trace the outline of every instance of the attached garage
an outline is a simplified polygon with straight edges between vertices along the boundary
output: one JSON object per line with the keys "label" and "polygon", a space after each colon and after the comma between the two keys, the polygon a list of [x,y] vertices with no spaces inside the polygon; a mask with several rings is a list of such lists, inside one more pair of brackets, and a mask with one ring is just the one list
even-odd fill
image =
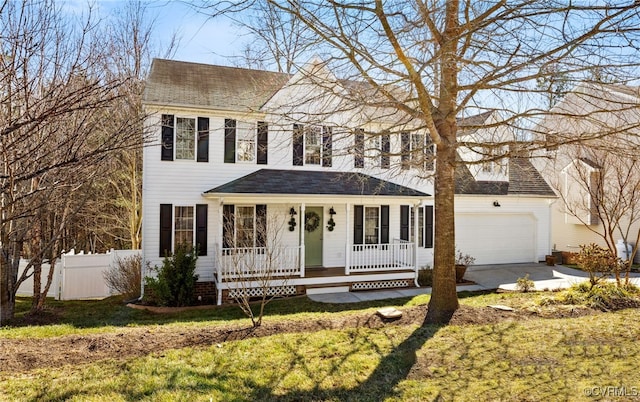
{"label": "attached garage", "polygon": [[502,214],[458,213],[456,217],[456,244],[459,250],[476,258],[475,264],[499,264],[533,262],[537,260],[536,253],[536,229],[537,223],[533,214],[526,213]]}

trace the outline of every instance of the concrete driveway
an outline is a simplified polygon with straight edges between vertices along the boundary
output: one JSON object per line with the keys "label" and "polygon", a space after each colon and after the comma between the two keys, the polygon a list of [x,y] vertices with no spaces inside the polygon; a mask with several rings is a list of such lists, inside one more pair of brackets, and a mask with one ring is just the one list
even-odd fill
{"label": "concrete driveway", "polygon": [[[535,290],[552,290],[568,288],[577,283],[588,280],[589,275],[585,272],[560,265],[551,266],[541,263],[527,263],[523,264],[487,265],[472,266],[468,268],[464,278],[470,280],[487,289],[493,289],[516,290],[517,279],[522,278],[529,274],[529,279],[533,280],[535,284]],[[640,275],[632,272],[631,277],[632,284],[640,285]]]}
{"label": "concrete driveway", "polygon": [[[588,280],[588,274],[582,271],[566,267],[561,265],[549,266],[543,263],[525,263],[521,264],[481,265],[468,267],[464,278],[477,283],[473,285],[462,285],[457,287],[458,291],[471,291],[496,289],[511,290],[516,290],[517,279],[522,278],[529,274],[529,278],[534,281],[535,290],[553,290],[567,288],[577,283]],[[432,291],[430,287],[372,291],[334,293],[309,295],[308,297],[315,301],[329,303],[346,303],[404,297],[411,297],[421,294],[428,294]],[[633,273],[631,281],[640,287],[640,274]]]}

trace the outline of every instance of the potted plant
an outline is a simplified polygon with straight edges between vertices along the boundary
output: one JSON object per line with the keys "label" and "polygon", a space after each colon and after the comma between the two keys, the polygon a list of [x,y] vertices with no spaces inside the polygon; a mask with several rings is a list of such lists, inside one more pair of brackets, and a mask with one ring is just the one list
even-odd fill
{"label": "potted plant", "polygon": [[462,282],[465,273],[468,266],[474,264],[476,259],[468,254],[464,254],[458,249],[456,249],[455,259],[456,281],[458,283]]}

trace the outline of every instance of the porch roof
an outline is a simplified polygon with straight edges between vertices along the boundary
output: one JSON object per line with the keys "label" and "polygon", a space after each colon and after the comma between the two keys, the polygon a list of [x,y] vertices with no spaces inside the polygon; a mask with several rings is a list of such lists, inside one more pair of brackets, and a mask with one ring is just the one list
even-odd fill
{"label": "porch roof", "polygon": [[360,173],[352,173],[329,171],[313,171],[291,170],[262,169],[245,176],[209,190],[204,194],[241,194],[316,195],[374,196],[423,197],[428,197],[429,194],[404,186],[393,183]]}

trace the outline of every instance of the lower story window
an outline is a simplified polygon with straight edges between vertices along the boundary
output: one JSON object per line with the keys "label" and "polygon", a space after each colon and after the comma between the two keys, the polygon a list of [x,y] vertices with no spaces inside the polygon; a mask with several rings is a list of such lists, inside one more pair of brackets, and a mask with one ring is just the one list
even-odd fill
{"label": "lower story window", "polygon": [[242,248],[265,247],[267,235],[266,212],[267,212],[266,205],[248,205],[240,206],[228,204],[223,206],[223,248],[229,249],[234,248]]}
{"label": "lower story window", "polygon": [[378,244],[379,240],[379,216],[380,216],[378,207],[365,207],[364,231],[365,235],[365,244]]}
{"label": "lower story window", "polygon": [[[424,244],[424,208],[419,206],[418,211],[418,224],[417,222],[418,245],[423,248]],[[410,218],[409,222],[410,230],[410,237],[409,241],[414,243],[415,239],[415,234],[416,230],[415,223],[415,214],[413,208],[409,208],[410,210]]]}
{"label": "lower story window", "polygon": [[191,206],[176,206],[175,209],[174,234],[175,232],[174,243],[174,248],[179,244],[193,245],[194,225],[194,208]]}
{"label": "lower story window", "polygon": [[255,217],[254,213],[255,209],[253,206],[238,206],[236,213],[236,241],[237,247],[243,248],[250,247],[254,247],[255,231]]}

